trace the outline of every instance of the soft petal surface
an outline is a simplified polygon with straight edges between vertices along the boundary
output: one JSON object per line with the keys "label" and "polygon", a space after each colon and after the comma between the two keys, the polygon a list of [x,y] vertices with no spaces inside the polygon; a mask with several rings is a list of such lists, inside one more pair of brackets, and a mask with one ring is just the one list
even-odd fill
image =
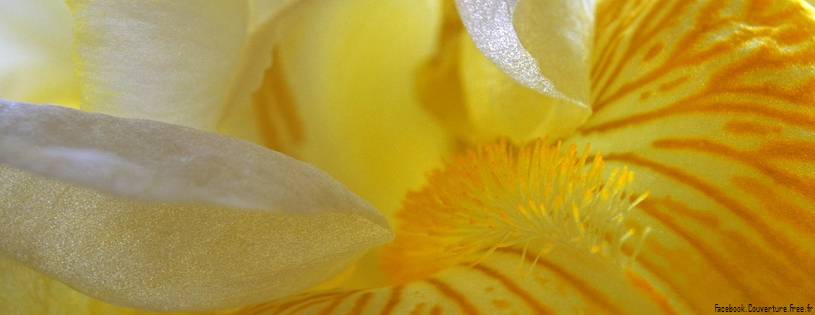
{"label": "soft petal surface", "polygon": [[590,93],[588,88],[593,19],[593,1],[551,0],[456,0],[464,24],[476,45],[498,68],[523,85],[545,95],[583,106],[588,106]]}
{"label": "soft petal surface", "polygon": [[603,152],[610,165],[626,165],[637,174],[636,190],[650,189],[653,194],[640,205],[639,222],[655,229],[638,259],[641,274],[667,296],[670,305],[705,314],[716,303],[770,305],[784,301],[798,305],[815,301],[815,288],[809,279],[815,272],[815,207],[815,48],[813,11],[800,1],[704,1],[666,0],[658,1],[603,1],[598,9],[598,32],[593,72],[594,114],[573,141],[588,142]]}
{"label": "soft petal surface", "polygon": [[2,11],[0,21],[0,97],[21,101],[41,103],[52,103],[79,108],[79,85],[74,64],[71,58],[72,28],[73,20],[67,7],[61,0],[41,0],[25,1],[3,0],[0,4]]}
{"label": "soft petal surface", "polygon": [[124,117],[150,119],[207,130],[215,129],[224,110],[224,105],[246,41],[249,13],[247,1],[225,2],[167,1],[140,3],[113,1],[78,0],[68,2],[76,22],[74,32],[75,52],[82,88],[82,108],[87,111],[101,112]]}
{"label": "soft petal surface", "polygon": [[154,121],[125,119],[53,106],[2,102],[0,106],[0,145],[2,213],[2,252],[89,295],[116,304],[153,310],[206,309],[225,308],[255,303],[308,288],[343,270],[367,249],[391,239],[392,233],[385,219],[373,207],[312,166],[244,141]]}

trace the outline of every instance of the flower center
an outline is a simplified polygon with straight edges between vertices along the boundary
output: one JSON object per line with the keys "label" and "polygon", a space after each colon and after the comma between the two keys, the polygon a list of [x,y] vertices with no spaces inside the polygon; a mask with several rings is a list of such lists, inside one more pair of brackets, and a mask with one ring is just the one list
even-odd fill
{"label": "flower center", "polygon": [[[523,247],[523,255],[536,255],[535,262],[556,246],[569,246],[623,265],[631,261],[638,251],[625,255],[622,249],[623,243],[632,242],[639,247],[648,230],[638,233],[624,224],[626,213],[647,196],[648,192],[637,195],[627,189],[634,175],[625,168],[612,170],[607,179],[603,177],[604,164],[599,152],[587,166],[588,146],[579,157],[574,143],[561,153],[561,142],[555,146],[547,146],[542,139],[533,144],[516,148],[501,140],[485,144],[452,159],[441,169],[433,171],[429,176],[427,185],[419,191],[408,193],[398,214],[401,223],[395,241],[386,247],[383,254],[383,267],[392,283],[402,283],[423,278],[450,266],[465,263],[473,267],[498,248],[516,246]],[[522,259],[516,274],[522,276]]]}

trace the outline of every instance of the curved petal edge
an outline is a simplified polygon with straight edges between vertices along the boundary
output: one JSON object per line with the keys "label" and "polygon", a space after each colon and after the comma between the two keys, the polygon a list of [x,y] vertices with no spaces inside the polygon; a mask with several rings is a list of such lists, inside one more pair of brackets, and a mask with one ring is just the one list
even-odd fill
{"label": "curved petal edge", "polygon": [[[584,107],[590,102],[589,95],[588,58],[591,49],[593,16],[591,1],[566,1],[470,0],[457,0],[456,2],[462,21],[479,50],[502,71],[522,85],[553,98],[569,101]],[[541,12],[548,16],[560,17],[553,20],[539,21]],[[572,18],[563,17],[564,14],[577,16]]]}
{"label": "curved petal edge", "polygon": [[339,273],[369,248],[388,241],[394,236],[386,220],[371,206],[315,167],[244,141],[153,121],[124,119],[54,106],[0,102],[0,205],[0,251],[87,294],[111,303],[151,310],[209,310],[251,304],[303,290]]}

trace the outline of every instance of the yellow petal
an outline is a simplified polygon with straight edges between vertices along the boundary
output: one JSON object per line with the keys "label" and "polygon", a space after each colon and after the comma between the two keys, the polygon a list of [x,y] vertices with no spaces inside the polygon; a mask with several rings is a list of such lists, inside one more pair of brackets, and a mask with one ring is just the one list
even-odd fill
{"label": "yellow petal", "polygon": [[71,29],[74,24],[66,4],[56,0],[16,1],[8,0],[0,2],[3,9],[3,16],[0,20],[0,97],[28,102],[57,104],[79,108],[79,87],[74,64],[71,58]]}
{"label": "yellow petal", "polygon": [[224,110],[225,102],[246,41],[248,21],[248,9],[245,1],[200,3],[196,1],[135,3],[79,0],[68,2],[76,22],[74,33],[75,52],[82,88],[82,110],[100,112],[124,117],[149,119],[207,130],[214,131]]}
{"label": "yellow petal", "polygon": [[638,220],[656,231],[637,258],[642,274],[669,297],[671,305],[688,308],[702,314],[715,304],[741,303],[768,306],[774,303],[810,303],[815,297],[815,286],[808,280],[815,271],[815,208],[815,71],[815,12],[801,1],[705,1],[665,0],[661,1],[603,1],[598,8],[598,32],[593,72],[593,116],[572,140],[588,143],[602,151],[611,165],[626,165],[639,175],[634,189],[651,189],[652,195],[641,204]]}
{"label": "yellow petal", "polygon": [[[299,1],[295,0],[251,0],[249,4],[249,21],[247,37],[232,78],[229,83],[225,97],[222,101],[224,105],[222,115],[217,121],[217,132],[258,143],[263,143],[263,131],[265,127],[257,117],[263,114],[258,112],[253,105],[253,95],[265,80],[265,72],[273,61],[271,52],[278,37],[278,18],[288,9]],[[280,151],[280,148],[270,147],[274,149]]]}
{"label": "yellow petal", "polygon": [[[414,76],[419,64],[433,51],[440,13],[429,1],[399,2],[388,1],[372,3],[362,0],[350,0],[322,3],[305,3],[283,17],[280,40],[275,57],[279,57],[278,69],[270,69],[264,87],[274,89],[273,79],[280,83],[273,92],[274,97],[260,98],[269,102],[257,102],[266,111],[259,118],[269,120],[270,136],[279,138],[283,144],[288,143],[286,153],[317,166],[383,211],[388,216],[394,212],[405,191],[423,184],[423,171],[440,163],[440,158],[448,152],[451,140],[422,108],[415,96],[413,88]],[[288,94],[280,98],[282,89]],[[262,89],[259,93],[270,93]]]}
{"label": "yellow petal", "polygon": [[206,310],[247,305],[303,290],[339,273],[367,250],[393,237],[386,221],[373,207],[312,166],[243,141],[153,121],[123,119],[100,114],[91,114],[61,107],[4,102],[0,104],[0,146],[13,149],[0,151],[0,175],[2,203],[1,252],[86,294],[111,303],[151,310]]}
{"label": "yellow petal", "polygon": [[[474,267],[456,266],[422,280],[396,286],[370,290],[314,292],[241,309],[234,314],[367,314],[568,314],[575,313],[598,314],[673,314],[688,311],[683,309],[677,309],[665,304],[664,296],[645,282],[636,274],[592,257],[563,248],[551,252],[549,256],[558,258],[539,261],[533,266],[534,257],[524,256],[521,248],[506,248],[498,250],[485,260]],[[520,263],[532,269],[526,277],[514,273]]]}

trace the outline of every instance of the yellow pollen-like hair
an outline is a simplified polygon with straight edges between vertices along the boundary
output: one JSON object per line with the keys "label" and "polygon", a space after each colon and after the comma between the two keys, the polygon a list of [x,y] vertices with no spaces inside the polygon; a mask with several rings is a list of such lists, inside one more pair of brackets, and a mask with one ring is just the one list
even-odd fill
{"label": "yellow pollen-like hair", "polygon": [[[556,246],[570,246],[624,265],[631,261],[636,251],[629,255],[623,254],[622,245],[627,242],[641,242],[648,230],[637,232],[625,226],[625,214],[647,196],[648,192],[636,195],[627,189],[634,176],[627,168],[613,170],[607,179],[603,178],[603,162],[599,151],[587,166],[588,146],[579,157],[574,143],[561,153],[561,142],[555,146],[547,146],[542,139],[533,144],[516,148],[502,140],[485,144],[456,157],[429,175],[428,183],[422,190],[408,193],[398,214],[400,221],[395,241],[384,248],[382,265],[392,284],[420,279],[450,266],[464,263],[472,266],[479,263],[497,249],[512,246],[522,246],[525,257],[529,248],[535,248],[535,263]],[[523,259],[516,273],[521,275]]]}

